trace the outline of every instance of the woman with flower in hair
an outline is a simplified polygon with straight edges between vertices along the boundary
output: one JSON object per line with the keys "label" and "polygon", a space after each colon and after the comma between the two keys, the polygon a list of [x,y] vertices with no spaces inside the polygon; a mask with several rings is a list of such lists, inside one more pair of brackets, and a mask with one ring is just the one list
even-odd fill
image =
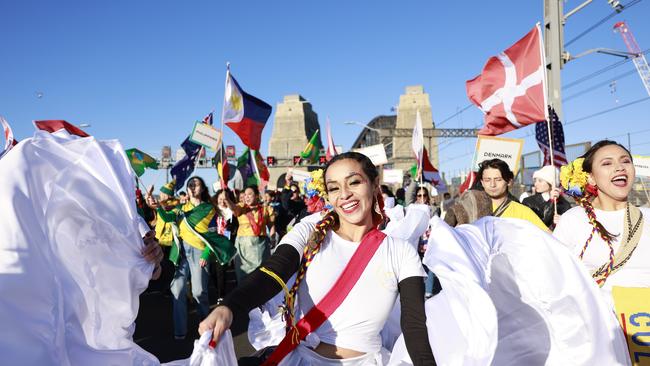
{"label": "woman with flower in hair", "polygon": [[[200,324],[199,333],[211,331],[216,340],[231,326],[234,316],[246,316],[250,310],[266,302],[282,290],[286,295],[287,335],[264,363],[268,365],[383,365],[381,354],[382,344],[380,333],[399,293],[401,304],[401,325],[409,355],[416,365],[435,365],[427,334],[424,306],[424,271],[415,248],[406,242],[384,235],[376,228],[383,220],[383,204],[377,169],[366,156],[354,151],[335,156],[326,166],[323,173],[327,198],[332,207],[316,224],[307,219],[298,224],[281,241],[274,254],[249,276]],[[289,290],[286,284],[295,273],[297,278]]]}
{"label": "woman with flower in hair", "polygon": [[[258,187],[254,184],[245,188],[243,192],[243,201],[236,205],[232,201],[228,200],[228,204],[239,224],[235,241],[235,246],[239,255],[235,257],[235,269],[238,281],[239,282],[261,264],[263,260],[269,257],[270,253],[270,238],[275,234],[275,215],[272,207],[262,205],[260,201],[260,195]],[[267,228],[269,231],[267,236]]]}
{"label": "woman with flower in hair", "polygon": [[[561,183],[567,194],[571,195],[579,205],[567,211],[561,217],[554,232],[555,236],[572,250],[582,260],[594,279],[606,294],[610,293],[613,286],[632,287],[650,287],[650,225],[645,225],[645,220],[650,214],[649,209],[636,207],[627,201],[635,179],[635,169],[631,155],[625,147],[613,141],[604,140],[595,144],[580,158],[561,169]],[[611,296],[606,297],[611,302]]]}

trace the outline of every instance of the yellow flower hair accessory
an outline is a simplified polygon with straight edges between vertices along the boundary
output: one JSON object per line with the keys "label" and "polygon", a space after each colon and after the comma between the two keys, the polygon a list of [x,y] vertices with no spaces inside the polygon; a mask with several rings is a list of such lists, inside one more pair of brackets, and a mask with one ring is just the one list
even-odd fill
{"label": "yellow flower hair accessory", "polygon": [[311,171],[310,176],[305,182],[304,190],[308,198],[317,197],[326,197],[326,189],[324,181],[323,170],[321,169]]}
{"label": "yellow flower hair accessory", "polygon": [[560,181],[563,188],[565,189],[566,193],[574,197],[579,197],[583,196],[588,180],[588,174],[582,169],[584,158],[579,158],[566,165],[561,167],[560,176]]}

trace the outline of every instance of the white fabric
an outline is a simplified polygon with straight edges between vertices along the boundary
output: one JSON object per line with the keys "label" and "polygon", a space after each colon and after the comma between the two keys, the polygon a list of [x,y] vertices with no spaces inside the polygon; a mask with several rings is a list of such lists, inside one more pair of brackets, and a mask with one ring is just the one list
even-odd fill
{"label": "white fabric", "polygon": [[431,216],[430,206],[422,204],[411,204],[407,206],[405,216],[403,213],[403,217],[399,218],[399,214],[394,215],[399,219],[389,222],[389,223],[384,231],[384,233],[391,237],[403,240],[409,243],[417,250],[420,238],[425,232],[429,225],[429,220]]}
{"label": "white fabric", "polygon": [[[266,347],[278,345],[286,334],[286,323],[284,320],[283,315],[278,308],[284,304],[284,291],[280,291],[276,296],[261,306],[253,309],[249,313],[248,338],[251,345],[257,350],[262,349]],[[292,287],[295,281],[295,275],[293,275],[286,284],[289,289]]]}
{"label": "white fabric", "polygon": [[0,200],[3,204],[3,217],[0,221],[0,294],[0,354],[5,365],[156,365],[158,360],[135,344],[132,338],[140,293],[146,288],[154,266],[144,260],[141,253],[146,225],[136,212],[134,178],[122,146],[116,141],[98,141],[92,137],[79,138],[62,131],[52,134],[37,130],[34,137],[22,141],[0,161]]}
{"label": "white fabric", "polygon": [[[600,295],[598,288],[579,262],[554,238],[526,221],[487,217],[472,224],[451,228],[436,216],[431,221],[431,234],[423,262],[436,273],[442,283],[442,292],[426,302],[427,316],[441,322],[428,327],[430,343],[439,365],[483,364],[493,354],[491,365],[629,365],[629,358],[624,336],[612,311]],[[397,365],[408,356],[397,342],[390,363]],[[498,334],[496,349],[490,339],[491,335]],[[435,306],[437,297],[442,295],[441,304]],[[490,301],[497,314],[491,312]],[[456,309],[466,303],[466,309]]]}
{"label": "white fabric", "polygon": [[188,359],[173,361],[162,365],[165,366],[237,366],[237,361],[231,331],[227,330],[222,336],[214,349],[209,346],[212,336],[212,331],[208,331],[204,332],[199,339],[194,341],[194,347],[191,355]]}
{"label": "white fabric", "polygon": [[[415,276],[425,276],[419,257],[413,246],[402,240],[387,237],[380,246],[357,283],[337,310],[314,332],[320,341],[341,347],[367,353],[377,353],[381,348],[381,339],[379,334],[393,306],[398,293],[397,284],[403,279]],[[320,250],[311,263],[298,293],[296,314],[299,319],[322,299],[338,278],[359,244],[345,240],[330,231],[324,240]],[[313,223],[300,221],[280,242],[291,245],[301,254],[314,227]]]}
{"label": "white fabric", "polygon": [[[639,208],[643,214],[644,222],[643,229],[639,243],[637,247],[629,260],[621,269],[609,276],[601,289],[607,301],[611,303],[611,290],[613,286],[632,287],[650,287],[650,209],[643,207]],[[554,231],[553,235],[569,248],[577,259],[593,227],[589,224],[587,215],[582,207],[574,207],[563,214]],[[590,274],[609,260],[609,246],[595,233],[582,259],[582,263]],[[615,252],[619,249],[623,234],[625,222],[625,210],[611,211],[605,211],[596,209],[595,213],[598,220],[610,233],[618,235],[614,241],[614,248]]]}

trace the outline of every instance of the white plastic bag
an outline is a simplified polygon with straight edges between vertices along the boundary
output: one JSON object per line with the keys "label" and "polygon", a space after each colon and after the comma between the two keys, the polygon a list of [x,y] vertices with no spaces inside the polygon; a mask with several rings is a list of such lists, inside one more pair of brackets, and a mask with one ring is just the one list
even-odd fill
{"label": "white plastic bag", "polygon": [[232,336],[230,330],[227,330],[221,337],[217,345],[214,349],[209,346],[212,336],[212,331],[206,331],[199,339],[194,341],[194,349],[189,359],[179,360],[163,364],[163,366],[237,366],[237,359],[235,354]]}

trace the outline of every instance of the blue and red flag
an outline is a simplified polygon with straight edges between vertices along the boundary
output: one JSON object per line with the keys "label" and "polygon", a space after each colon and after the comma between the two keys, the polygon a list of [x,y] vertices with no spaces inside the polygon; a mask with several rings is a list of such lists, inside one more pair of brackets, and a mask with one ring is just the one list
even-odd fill
{"label": "blue and red flag", "polygon": [[255,97],[244,92],[232,75],[228,72],[226,78],[226,84],[224,97],[223,122],[235,132],[240,138],[244,145],[248,146],[251,150],[260,150],[262,130],[272,111],[272,107],[265,102]]}

